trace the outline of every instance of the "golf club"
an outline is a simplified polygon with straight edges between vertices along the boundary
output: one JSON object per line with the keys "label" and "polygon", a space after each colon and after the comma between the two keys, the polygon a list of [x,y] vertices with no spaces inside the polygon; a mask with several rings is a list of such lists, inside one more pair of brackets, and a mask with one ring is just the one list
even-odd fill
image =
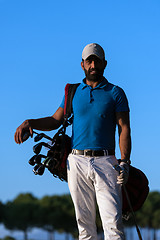
{"label": "golf club", "polygon": [[[122,186],[124,190],[128,203],[131,211],[132,216],[134,220],[135,224],[139,239],[142,240],[143,240],[138,226],[136,220],[136,219],[132,206],[131,202],[128,195],[127,190],[124,184]],[[121,169],[122,170],[120,166],[117,164],[118,165],[114,165],[113,168],[120,173]]]}
{"label": "golf club", "polygon": [[45,166],[47,166],[47,164],[50,159],[49,155],[48,157],[47,155],[46,159],[41,163]]}
{"label": "golf club", "polygon": [[[38,136],[36,136],[34,137],[34,141],[37,142],[41,140],[43,138],[45,138],[52,141],[53,139],[45,134],[43,133],[38,133],[34,131],[32,132]],[[22,140],[25,141],[30,137],[30,132],[29,131],[25,131],[22,137]]]}
{"label": "golf club", "polygon": [[57,161],[52,157],[50,156],[48,156],[42,163],[44,166],[51,169],[52,168],[55,166]]}
{"label": "golf club", "polygon": [[40,133],[38,134],[34,137],[34,141],[37,142],[41,140],[43,138],[45,138],[52,141],[53,139],[45,134],[44,133]]}
{"label": "golf club", "polygon": [[[22,140],[25,141],[30,137],[30,132],[28,130],[24,132],[22,136]],[[32,132],[38,135],[38,133],[34,131]]]}
{"label": "golf club", "polygon": [[29,159],[28,163],[32,166],[36,165],[35,164],[34,160],[37,155],[34,155],[33,157]]}
{"label": "golf club", "polygon": [[39,164],[41,163],[41,159],[44,158],[46,158],[46,156],[41,154],[37,155],[34,155],[28,162],[30,165],[34,166],[36,163]]}
{"label": "golf club", "polygon": [[42,146],[44,146],[49,149],[53,148],[48,144],[44,142],[41,142],[39,143],[34,146],[33,147],[33,152],[38,155],[40,152],[42,148]]}
{"label": "golf club", "polygon": [[35,175],[43,175],[43,174],[45,170],[45,166],[41,164],[38,164],[34,167],[33,171]]}

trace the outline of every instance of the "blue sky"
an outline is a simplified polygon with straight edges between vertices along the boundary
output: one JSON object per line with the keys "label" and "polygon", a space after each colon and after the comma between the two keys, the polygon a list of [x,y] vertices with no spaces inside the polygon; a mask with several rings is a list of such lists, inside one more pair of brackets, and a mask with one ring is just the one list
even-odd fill
{"label": "blue sky", "polygon": [[[32,174],[32,168],[28,163],[28,159],[33,155],[32,148],[35,142],[31,139],[19,146],[14,141],[14,133],[16,129],[25,119],[43,117],[52,115],[60,104],[64,93],[64,88],[66,83],[80,82],[84,76],[80,66],[82,50],[87,43],[97,42],[105,49],[108,65],[104,74],[108,81],[120,86],[124,89],[129,100],[130,108],[132,139],[132,152],[131,157],[132,165],[145,172],[149,180],[150,191],[160,190],[159,182],[160,156],[159,138],[160,134],[159,122],[160,114],[159,108],[160,98],[159,90],[160,84],[159,80],[160,76],[160,14],[160,2],[155,0],[151,1],[146,0],[138,1],[116,0],[112,1],[104,0],[59,1],[45,0],[0,0],[0,103],[1,115],[0,122],[1,132],[0,136],[1,156],[0,183],[1,181],[0,200],[4,202],[13,199],[20,193],[30,192],[39,197],[46,195],[69,193],[67,184],[61,182],[46,171],[42,177]],[[117,157],[120,157],[117,138]],[[48,132],[51,137],[56,131]]]}

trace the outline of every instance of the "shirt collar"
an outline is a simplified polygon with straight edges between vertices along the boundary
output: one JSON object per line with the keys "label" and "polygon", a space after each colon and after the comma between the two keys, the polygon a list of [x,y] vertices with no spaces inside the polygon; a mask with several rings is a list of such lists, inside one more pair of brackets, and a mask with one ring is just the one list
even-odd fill
{"label": "shirt collar", "polygon": [[[105,88],[103,87],[107,86],[108,82],[106,78],[104,76],[102,82],[101,82],[93,89],[101,88]],[[87,87],[92,88],[90,86],[85,83],[86,78],[84,78],[81,84],[81,88],[83,89]]]}

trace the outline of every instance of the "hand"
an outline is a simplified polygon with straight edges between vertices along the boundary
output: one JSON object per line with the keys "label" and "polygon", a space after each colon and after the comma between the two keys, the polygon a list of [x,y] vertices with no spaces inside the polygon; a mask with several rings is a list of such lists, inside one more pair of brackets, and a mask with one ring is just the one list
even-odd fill
{"label": "hand", "polygon": [[[30,125],[28,120],[25,120],[16,130],[15,134],[14,135],[14,139],[17,144],[23,143],[23,142],[27,140],[30,135],[32,138],[33,134],[33,130]],[[26,133],[28,133],[28,136],[25,135],[24,137],[25,132]]]}
{"label": "hand", "polygon": [[119,176],[117,178],[117,183],[122,185],[127,183],[129,175],[129,164],[124,162],[121,162],[119,166],[120,166],[121,169],[120,172]]}

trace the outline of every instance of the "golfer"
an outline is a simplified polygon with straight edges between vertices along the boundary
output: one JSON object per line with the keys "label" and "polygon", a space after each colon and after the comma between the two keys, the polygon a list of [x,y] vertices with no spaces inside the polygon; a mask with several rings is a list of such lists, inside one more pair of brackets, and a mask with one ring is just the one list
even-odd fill
{"label": "golfer", "polygon": [[[72,102],[74,116],[72,130],[72,151],[68,158],[67,162],[68,184],[74,205],[79,232],[79,239],[90,240],[97,240],[97,234],[95,221],[96,217],[96,201],[98,205],[103,227],[105,240],[121,240],[125,239],[123,230],[122,217],[122,203],[121,188],[127,181],[129,173],[129,169],[131,146],[129,110],[128,102],[124,91],[119,87],[109,82],[103,75],[105,69],[107,65],[105,58],[105,53],[103,49],[99,44],[91,43],[83,48],[81,66],[85,74],[85,77],[77,89]],[[15,141],[19,144],[23,142],[23,134],[26,130],[30,131],[31,137],[34,129],[46,131],[59,128],[63,121],[64,111],[64,98],[62,103],[53,116],[42,118],[25,120],[17,129],[15,135]],[[118,162],[115,156],[115,135],[116,125],[118,126],[119,140],[119,144],[121,155],[121,160],[120,165],[122,170],[119,175],[112,167]]]}

